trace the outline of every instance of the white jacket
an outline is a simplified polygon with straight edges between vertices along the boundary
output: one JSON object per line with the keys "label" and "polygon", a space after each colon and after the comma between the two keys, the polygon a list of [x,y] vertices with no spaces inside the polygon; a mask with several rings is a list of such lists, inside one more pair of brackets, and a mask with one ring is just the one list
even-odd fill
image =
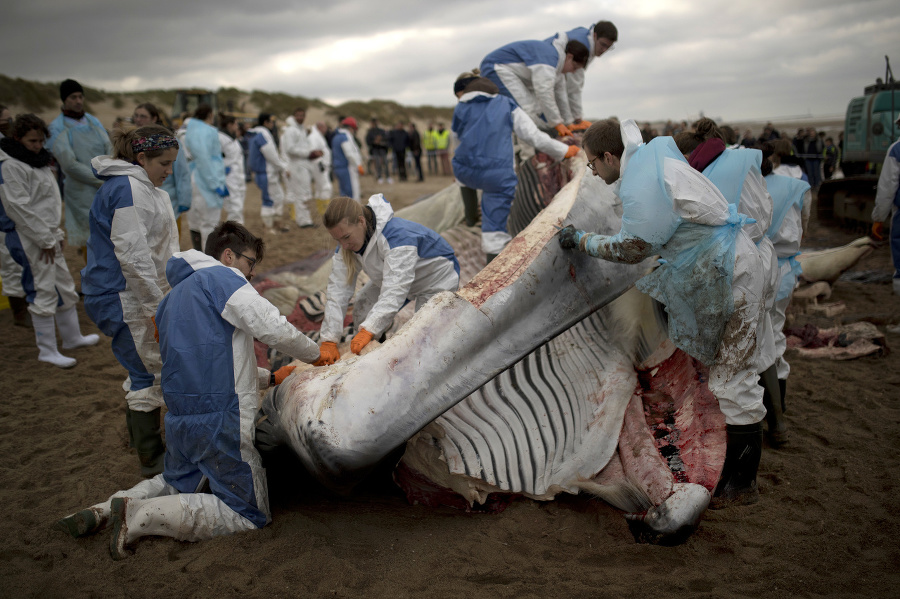
{"label": "white jacket", "polygon": [[226,133],[219,131],[218,133],[223,155],[224,162],[226,169],[226,186],[231,193],[238,191],[244,191],[246,188],[246,182],[244,166],[244,157],[243,150],[239,142]]}
{"label": "white jacket", "polygon": [[0,199],[9,218],[15,223],[16,231],[21,235],[28,238],[44,249],[52,248],[66,237],[60,226],[62,210],[62,200],[54,174],[49,166],[38,168],[32,167],[8,155],[0,149],[0,168],[2,172],[2,185],[0,185]]}

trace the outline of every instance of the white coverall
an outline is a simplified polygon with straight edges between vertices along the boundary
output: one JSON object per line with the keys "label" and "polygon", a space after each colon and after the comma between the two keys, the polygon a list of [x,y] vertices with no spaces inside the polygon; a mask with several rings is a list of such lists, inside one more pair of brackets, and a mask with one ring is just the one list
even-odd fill
{"label": "white coverall", "polygon": [[318,150],[323,152],[322,156],[310,162],[311,177],[314,187],[313,196],[318,200],[330,200],[333,190],[333,185],[331,179],[330,172],[332,163],[331,154],[331,150],[325,138],[315,126],[310,129],[308,137],[310,144],[310,149],[314,151]]}
{"label": "white coverall", "polygon": [[226,173],[226,184],[229,194],[224,200],[224,207],[226,214],[226,219],[243,224],[244,220],[243,214],[246,192],[246,184],[243,149],[238,141],[225,132],[219,131],[219,138],[222,150]]}
{"label": "white coverall", "polygon": [[309,156],[312,150],[306,128],[295,120],[292,115],[286,118],[286,126],[281,135],[281,151],[283,160],[287,163],[290,176],[285,183],[285,194],[286,202],[294,206],[295,216],[295,221],[300,227],[314,224],[312,219],[307,202],[312,198],[310,161]]}
{"label": "white coverall", "polygon": [[[434,295],[443,290],[457,291],[459,282],[458,263],[449,244],[434,232],[420,225],[393,216],[393,209],[380,193],[370,197],[368,204],[375,214],[376,228],[361,255],[354,253],[357,266],[369,276],[370,280],[359,292],[354,303],[354,318],[357,328],[364,328],[377,338],[389,329],[397,312],[409,301],[414,301],[417,311]],[[323,342],[341,342],[344,318],[356,286],[356,276],[349,283],[343,253],[339,248],[332,260],[332,269],[327,288],[327,299],[320,337]],[[425,243],[416,243],[423,237],[428,239]]]}
{"label": "white coverall", "polygon": [[[35,168],[8,155],[0,149],[0,167],[2,174],[0,189],[0,198],[7,215],[15,224],[15,230],[25,255],[34,286],[34,295],[27,308],[33,316],[52,317],[58,312],[66,312],[74,308],[78,300],[73,279],[68,269],[60,244],[66,237],[60,226],[62,211],[62,200],[55,176],[50,166]],[[56,248],[52,263],[48,264],[41,258],[41,250]],[[16,280],[4,278],[4,288],[8,285],[15,287]],[[22,270],[20,266],[18,283],[21,290]]]}
{"label": "white coverall", "polygon": [[[737,231],[732,285],[733,313],[725,325],[723,338],[710,370],[708,386],[717,398],[728,425],[743,425],[759,423],[765,415],[763,403],[763,388],[759,384],[756,363],[756,341],[760,315],[764,303],[765,283],[760,275],[766,266],[746,230]],[[649,241],[624,231],[614,237],[588,234],[580,240],[587,253],[612,261],[635,263],[652,255],[658,248],[676,244],[681,227],[692,223],[717,227],[729,223],[729,203],[714,184],[688,164],[669,138],[659,138],[659,143],[671,142],[672,151],[662,159],[665,195],[670,203],[672,213],[664,214],[641,203],[642,197],[623,198],[624,210],[623,221],[627,222],[633,217],[649,230],[659,230],[661,237]],[[633,120],[627,120],[620,124],[625,150],[621,159],[621,176],[615,185],[617,194],[627,181],[629,164],[643,144],[639,128]],[[635,182],[656,176],[655,171],[643,169],[633,174]],[[678,224],[673,235],[667,223]],[[658,183],[652,180],[650,188],[658,188]],[[673,315],[669,306],[671,328]]]}

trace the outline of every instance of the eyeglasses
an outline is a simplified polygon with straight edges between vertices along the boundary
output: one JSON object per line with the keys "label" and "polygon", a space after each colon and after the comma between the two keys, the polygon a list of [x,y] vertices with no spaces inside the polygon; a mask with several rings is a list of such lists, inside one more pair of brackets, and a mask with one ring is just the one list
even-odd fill
{"label": "eyeglasses", "polygon": [[601,156],[598,156],[588,162],[588,167],[592,172],[596,174],[597,170],[594,164],[595,161],[601,158]]}
{"label": "eyeglasses", "polygon": [[250,263],[250,268],[251,272],[254,269],[255,265],[258,261],[258,259],[252,258],[249,257],[238,252],[234,252],[236,255],[245,259]]}
{"label": "eyeglasses", "polygon": [[602,52],[603,53],[607,52],[613,49],[615,45],[615,43],[607,44],[605,42],[601,42],[597,41],[597,45],[600,50],[601,48]]}

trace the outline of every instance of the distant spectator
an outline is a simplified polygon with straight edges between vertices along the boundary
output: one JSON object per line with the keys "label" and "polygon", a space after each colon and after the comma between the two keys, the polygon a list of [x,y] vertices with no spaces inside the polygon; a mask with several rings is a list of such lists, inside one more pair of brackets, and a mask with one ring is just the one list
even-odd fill
{"label": "distant spectator", "polygon": [[94,157],[113,153],[107,132],[98,119],[84,111],[84,95],[82,86],[76,81],[68,79],[60,83],[60,97],[63,103],[60,115],[49,124],[50,137],[46,146],[56,159],[65,177],[63,196],[65,209],[65,226],[69,244],[79,247],[82,254],[86,256],[85,246],[89,235],[88,214],[95,194],[103,182],[95,176],[90,162]]}
{"label": "distant spectator", "polygon": [[449,130],[444,129],[444,124],[439,122],[438,128],[434,135],[437,155],[440,162],[442,175],[447,176],[452,176],[449,155],[449,149],[450,143]]}
{"label": "distant spectator", "polygon": [[831,137],[826,137],[825,139],[823,153],[823,163],[824,179],[829,180],[831,179],[836,169],[840,159],[840,154]]}
{"label": "distant spectator", "polygon": [[744,135],[741,141],[741,145],[748,148],[753,148],[757,147],[757,139],[753,135],[752,130],[749,129],[745,130]]}
{"label": "distant spectator", "polygon": [[806,161],[806,170],[811,188],[814,190],[821,184],[822,178],[821,170],[822,156],[824,146],[821,140],[817,134],[815,128],[809,127],[807,131],[804,150],[800,156]]}
{"label": "distant spectator", "polygon": [[406,151],[409,146],[409,135],[405,129],[402,122],[397,122],[390,134],[390,142],[394,157],[395,162],[394,166],[398,173],[399,181],[407,181],[406,159]]}
{"label": "distant spectator", "polygon": [[358,146],[355,140],[355,135],[358,129],[357,120],[353,117],[345,117],[340,121],[340,125],[333,136],[331,144],[334,171],[339,183],[339,192],[342,196],[349,197],[360,202],[360,189],[359,176],[365,173]]}
{"label": "distant spectator", "polygon": [[409,126],[408,135],[409,133],[409,146],[418,177],[418,181],[424,181],[423,171],[421,165],[422,145],[420,135],[415,124],[411,122]]}
{"label": "distant spectator", "polygon": [[438,164],[435,133],[436,134],[434,123],[429,123],[428,127],[423,136],[423,147],[426,153],[428,169],[429,174],[437,174],[438,170]]}
{"label": "distant spectator", "polygon": [[376,118],[372,118],[369,129],[367,131],[365,140],[369,154],[373,162],[373,174],[377,179],[377,183],[382,184],[387,177],[388,183],[394,182],[390,176],[390,169],[387,163],[388,146],[387,139],[388,135],[384,129],[380,127]]}
{"label": "distant spectator", "polygon": [[774,141],[780,138],[779,132],[775,129],[773,124],[770,122],[765,125],[763,131],[758,138],[758,142],[761,144],[767,141]]}

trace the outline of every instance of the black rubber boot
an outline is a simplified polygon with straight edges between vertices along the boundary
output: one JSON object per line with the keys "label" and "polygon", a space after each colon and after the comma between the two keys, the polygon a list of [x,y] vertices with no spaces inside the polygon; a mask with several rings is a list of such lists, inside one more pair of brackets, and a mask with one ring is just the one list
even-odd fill
{"label": "black rubber boot", "polygon": [[726,455],[722,473],[709,507],[715,509],[741,505],[749,505],[757,502],[759,497],[757,481],[757,474],[762,450],[762,422],[748,425],[726,425],[727,437]]}
{"label": "black rubber boot", "polygon": [[465,221],[467,226],[474,226],[478,221],[478,205],[477,190],[463,186],[461,189],[461,194],[464,207]]}
{"label": "black rubber boot", "polygon": [[498,254],[494,254],[488,253],[486,255],[486,263],[489,264],[492,260],[496,258]]}
{"label": "black rubber boot", "polygon": [[17,297],[10,297],[8,298],[14,319],[14,325],[26,328],[33,328],[28,313],[28,303],[25,298]]}
{"label": "black rubber boot", "polygon": [[200,231],[190,230],[189,231],[193,249],[203,252],[203,248],[201,247],[202,237]]}
{"label": "black rubber boot", "polygon": [[126,419],[126,423],[128,435],[128,448],[135,448],[134,439],[134,435],[132,427],[132,418],[131,420],[132,411],[126,407],[125,411]]}
{"label": "black rubber boot", "polygon": [[779,382],[782,411],[783,414],[786,413],[786,379],[779,379],[778,384]]}
{"label": "black rubber boot", "polygon": [[767,412],[766,416],[767,430],[766,436],[771,447],[778,448],[786,444],[789,439],[788,428],[783,414],[780,390],[776,367],[773,365],[760,374],[760,384],[764,390],[763,402]]}
{"label": "black rubber boot", "polygon": [[130,418],[133,437],[133,442],[141,464],[141,475],[148,479],[163,472],[165,447],[162,439],[160,427],[160,419],[161,409],[158,408],[150,412],[143,412],[132,410]]}

